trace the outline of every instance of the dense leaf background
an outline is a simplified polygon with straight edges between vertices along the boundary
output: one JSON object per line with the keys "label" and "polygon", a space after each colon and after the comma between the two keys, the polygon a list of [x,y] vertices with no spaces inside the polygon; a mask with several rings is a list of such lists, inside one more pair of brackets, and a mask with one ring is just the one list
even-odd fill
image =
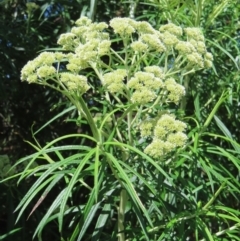
{"label": "dense leaf background", "polygon": [[[135,15],[136,19],[148,21],[155,27],[170,21],[183,26],[194,26],[201,27],[205,35],[208,48],[214,55],[214,69],[196,73],[189,77],[187,99],[185,109],[185,115],[189,125],[190,144],[170,169],[174,170],[172,176],[179,188],[175,191],[166,186],[159,195],[158,200],[164,199],[165,192],[169,188],[168,201],[172,204],[167,207],[173,218],[169,218],[169,225],[161,234],[166,240],[195,240],[196,233],[189,231],[184,231],[185,224],[180,223],[172,228],[177,219],[187,215],[201,207],[201,202],[206,204],[225,179],[232,183],[220,193],[217,203],[211,212],[216,213],[224,206],[237,211],[240,207],[239,196],[239,178],[240,156],[239,145],[230,141],[240,142],[239,116],[240,104],[239,96],[240,70],[240,5],[238,1],[232,1],[228,5],[224,5],[216,16],[211,15],[214,11],[216,4],[220,5],[225,1],[209,1],[196,18],[199,1],[187,1],[183,4],[176,1],[165,1],[165,5],[158,1],[132,1],[136,4]],[[24,140],[32,141],[32,133],[62,111],[70,107],[68,101],[61,95],[48,89],[34,85],[29,85],[20,81],[20,72],[23,66],[30,60],[36,57],[40,51],[51,48],[59,48],[56,44],[59,35],[68,31],[76,20],[82,15],[89,15],[97,21],[108,21],[114,17],[128,17],[130,13],[130,1],[105,0],[93,1],[82,0],[74,1],[36,1],[33,9],[29,11],[30,2],[19,0],[6,0],[0,2],[0,149],[0,155],[8,155],[12,164],[22,157],[32,153],[32,149]],[[52,201],[63,187],[60,183],[55,191],[51,191],[47,198],[27,221],[27,217],[37,200],[36,197],[15,226],[16,215],[14,210],[34,181],[34,176],[17,184],[15,179],[0,184],[0,240],[32,240],[32,236],[36,227]],[[87,126],[78,126],[75,121],[76,114],[74,111],[57,119],[37,134],[38,141],[43,145],[55,138],[68,133],[77,133],[87,131]],[[231,221],[223,222],[220,218],[212,219],[210,212],[204,222],[198,216],[193,223],[187,223],[193,231],[195,225],[199,225],[204,229],[206,223],[214,230],[225,229],[232,225]],[[43,240],[60,240],[57,224],[51,221],[43,231]],[[208,125],[204,125],[214,107],[225,90],[228,94],[227,98],[223,101],[216,114]],[[77,206],[78,199],[85,200],[84,190],[77,190],[72,199]],[[110,235],[116,218],[113,214],[111,221],[107,223],[104,231]],[[156,176],[155,180],[150,179],[156,174],[149,168],[149,174],[145,174],[156,186],[162,181]],[[128,226],[129,237],[140,235],[140,229]],[[133,211],[129,211],[127,218],[135,223]],[[138,191],[144,199],[144,188],[139,184]],[[71,235],[72,229],[68,230],[62,236],[67,239]],[[159,225],[163,225],[163,220],[158,220],[158,214],[152,211]],[[21,228],[6,238],[2,236],[17,228]],[[234,234],[225,237],[220,240],[235,240]],[[110,187],[113,192],[119,189],[117,183]],[[141,169],[144,164],[140,164],[135,167]],[[218,135],[224,136],[229,139],[218,138]],[[94,231],[89,229],[86,237]],[[113,195],[109,200],[115,202]],[[91,95],[86,97],[91,101]],[[227,214],[224,209],[221,214]],[[172,239],[172,235],[179,238]]]}

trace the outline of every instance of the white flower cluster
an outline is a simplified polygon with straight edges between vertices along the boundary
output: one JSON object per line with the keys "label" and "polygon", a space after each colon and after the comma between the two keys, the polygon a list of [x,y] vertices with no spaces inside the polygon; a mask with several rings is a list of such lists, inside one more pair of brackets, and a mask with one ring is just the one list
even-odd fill
{"label": "white flower cluster", "polygon": [[123,81],[127,74],[127,71],[124,69],[118,69],[112,72],[106,73],[103,77],[103,85],[106,86],[110,93],[120,93],[124,91],[125,86],[123,82]]}
{"label": "white flower cluster", "polygon": [[160,27],[158,31],[153,28],[150,24],[144,21],[137,21],[127,18],[116,18],[110,21],[110,25],[113,29],[115,33],[119,34],[123,38],[130,38],[131,40],[130,47],[137,53],[144,54],[152,52],[161,53],[165,52],[168,54],[173,53],[175,57],[178,52],[178,56],[184,58],[186,61],[186,66],[188,69],[191,68],[195,70],[203,68],[210,68],[212,65],[212,57],[209,57],[210,53],[207,52],[206,47],[204,41],[204,36],[199,28],[182,28],[172,23],[167,24]]}
{"label": "white flower cluster", "polygon": [[23,68],[21,72],[21,80],[25,80],[29,82],[30,83],[35,82],[39,81],[37,80],[43,81],[52,77],[55,76],[56,72],[57,72],[55,68],[54,69],[53,64],[56,60],[55,53],[47,52],[43,52],[36,58],[32,61],[29,61]]}
{"label": "white flower cluster", "polygon": [[187,138],[186,134],[184,132],[187,127],[185,123],[175,119],[175,116],[168,114],[164,114],[159,117],[161,118],[148,119],[143,121],[140,126],[141,136],[144,137],[152,137],[152,142],[145,148],[144,152],[149,155],[155,158],[161,157],[173,151],[177,148],[185,145]]}
{"label": "white flower cluster", "polygon": [[134,90],[134,91],[131,97],[132,102],[143,105],[153,101],[160,95],[163,97],[160,101],[169,102],[173,102],[177,105],[181,99],[185,94],[185,90],[183,86],[179,84],[172,78],[166,78],[163,71],[164,70],[157,66],[149,66],[144,68],[145,71],[140,71],[135,73],[133,77],[129,80],[127,84],[127,88]]}

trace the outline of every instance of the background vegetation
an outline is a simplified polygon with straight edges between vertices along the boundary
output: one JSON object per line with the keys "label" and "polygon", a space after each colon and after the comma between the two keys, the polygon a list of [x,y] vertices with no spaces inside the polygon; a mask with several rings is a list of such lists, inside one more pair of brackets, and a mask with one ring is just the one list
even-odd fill
{"label": "background vegetation", "polygon": [[[239,189],[240,152],[239,139],[239,110],[240,32],[239,16],[240,8],[239,1],[205,1],[201,0],[177,1],[145,0],[147,1],[107,1],[103,0],[93,1],[38,1],[30,2],[12,0],[14,1],[1,1],[0,30],[0,135],[0,153],[5,166],[9,159],[12,165],[20,158],[33,153],[32,147],[23,141],[33,141],[31,128],[37,130],[55,116],[71,106],[67,99],[54,91],[35,85],[29,85],[20,81],[20,71],[27,62],[37,56],[40,51],[51,48],[57,48],[56,43],[60,34],[69,31],[74,21],[82,15],[86,15],[97,21],[108,21],[114,17],[134,17],[140,20],[146,20],[155,27],[168,22],[172,22],[185,27],[190,26],[201,27],[206,38],[206,45],[214,57],[214,66],[211,70],[200,71],[185,79],[183,83],[187,89],[187,95],[178,111],[188,124],[189,143],[184,150],[179,151],[171,165],[163,165],[164,169],[171,177],[178,189],[162,183],[161,178],[156,176],[153,170],[149,169],[148,177],[155,189],[159,186],[159,197],[152,197],[156,206],[151,206],[148,211],[152,215],[156,229],[149,229],[149,240],[239,240]],[[27,222],[27,217],[39,198],[37,195],[15,226],[17,214],[14,210],[37,178],[33,176],[17,184],[15,179],[0,184],[0,240],[31,240],[36,227],[61,189],[64,187],[64,182],[55,187]],[[84,125],[76,125],[76,113],[72,111],[66,115],[61,116],[49,124],[36,135],[38,141],[44,145],[54,139],[66,134],[88,131],[88,127]],[[70,228],[59,234],[57,222],[53,221],[47,224],[43,231],[42,240],[68,240],[74,230]],[[135,235],[140,240],[145,240],[144,235],[130,206],[127,218],[127,233],[129,240],[134,240]],[[102,238],[109,240],[116,240],[115,213],[105,225]],[[87,191],[81,190],[73,194],[72,203],[77,206],[85,204]],[[91,229],[87,229],[83,240],[90,240],[95,224]],[[85,97],[93,107],[97,102],[89,95]],[[8,177],[2,165],[1,178]],[[164,212],[160,207],[160,200],[165,206]],[[139,187],[139,193],[144,193],[146,189]],[[117,201],[109,197],[111,202],[117,205]],[[18,166],[19,171],[24,167]],[[89,186],[93,181],[89,179]]]}

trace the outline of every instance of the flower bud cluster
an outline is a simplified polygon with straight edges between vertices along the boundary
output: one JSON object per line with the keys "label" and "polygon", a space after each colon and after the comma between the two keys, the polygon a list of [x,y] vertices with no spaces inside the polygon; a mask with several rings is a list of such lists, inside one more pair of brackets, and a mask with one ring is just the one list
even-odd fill
{"label": "flower bud cluster", "polygon": [[185,123],[175,119],[175,116],[168,114],[164,114],[157,118],[149,119],[142,121],[140,128],[141,136],[146,138],[147,137],[152,137],[152,142],[145,148],[144,152],[149,155],[155,158],[161,157],[173,151],[177,148],[182,147],[185,145],[187,138],[186,134],[184,132],[186,128],[186,124]]}
{"label": "flower bud cluster", "polygon": [[181,99],[185,94],[185,90],[183,86],[179,84],[172,78],[165,78],[164,70],[157,66],[149,66],[144,68],[145,71],[139,71],[135,73],[133,77],[129,80],[127,84],[127,88],[134,90],[134,91],[131,97],[131,102],[143,105],[151,102],[155,100],[159,96],[161,95],[165,98],[160,100],[162,101],[169,102],[173,102],[177,105]]}
{"label": "flower bud cluster", "polygon": [[85,93],[90,87],[87,82],[87,78],[85,76],[81,75],[74,74],[67,72],[65,73],[60,73],[60,81],[67,86],[69,91],[72,92],[77,92],[81,94]]}
{"label": "flower bud cluster", "polygon": [[158,31],[153,28],[150,24],[144,21],[137,21],[127,18],[115,18],[110,21],[110,25],[113,29],[115,33],[120,35],[124,39],[131,39],[130,47],[137,53],[144,54],[152,52],[159,53],[166,53],[177,57],[176,53],[178,53],[178,56],[186,61],[186,67],[189,72],[189,68],[195,70],[203,68],[210,68],[212,65],[212,60],[207,57],[208,53],[204,42],[204,36],[199,28],[184,28],[177,26],[173,23],[169,23],[160,27]]}
{"label": "flower bud cluster", "polygon": [[56,60],[55,55],[55,53],[47,52],[43,52],[36,58],[32,61],[29,61],[23,68],[21,72],[21,80],[25,80],[29,82],[30,83],[37,82],[38,80],[43,81],[50,78],[55,75],[57,71],[56,70],[53,66],[53,64]]}
{"label": "flower bud cluster", "polygon": [[127,71],[124,69],[118,69],[112,72],[107,73],[104,75],[103,76],[103,85],[106,86],[106,87],[110,93],[122,93],[125,87],[124,83],[123,82],[124,79],[127,75]]}
{"label": "flower bud cluster", "polygon": [[99,61],[101,57],[108,54],[110,49],[111,42],[109,39],[109,34],[103,31],[109,26],[107,24],[102,22],[100,23],[92,23],[91,20],[86,17],[83,17],[76,21],[77,27],[73,27],[70,33],[62,34],[58,40],[58,44],[62,45],[62,49],[74,52],[73,54],[69,55],[67,69],[70,71],[77,73],[81,70],[90,67],[90,63],[94,63]]}
{"label": "flower bud cluster", "polygon": [[[162,79],[157,76],[153,73],[151,73],[151,69],[146,69],[145,67],[145,71],[140,71],[136,72],[132,78],[131,78],[127,84],[127,88],[135,90],[132,94],[131,99],[133,103],[143,104],[143,105],[153,101],[157,97],[157,93],[164,85]],[[159,70],[160,72],[160,67]]]}

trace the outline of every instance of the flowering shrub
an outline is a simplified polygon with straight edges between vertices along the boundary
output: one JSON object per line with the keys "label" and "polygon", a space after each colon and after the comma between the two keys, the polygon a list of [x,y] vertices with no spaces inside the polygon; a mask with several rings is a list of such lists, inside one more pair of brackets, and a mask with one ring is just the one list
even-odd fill
{"label": "flowering shrub", "polygon": [[[57,43],[62,46],[62,52],[43,52],[36,58],[28,63],[21,71],[21,79],[30,83],[35,83],[53,88],[66,96],[78,110],[80,118],[87,120],[92,132],[92,136],[84,134],[70,135],[53,141],[41,150],[37,147],[38,152],[34,157],[24,158],[31,160],[22,175],[25,175],[32,162],[39,158],[45,159],[49,164],[33,171],[38,172],[45,168],[47,169],[40,179],[26,195],[26,198],[32,198],[34,190],[44,179],[51,178],[50,173],[55,173],[56,177],[50,184],[42,196],[40,202],[45,198],[47,192],[65,175],[69,175],[70,181],[67,186],[52,205],[37,230],[40,232],[53,211],[59,209],[59,227],[61,231],[67,202],[75,184],[86,186],[88,185],[83,181],[88,172],[81,173],[88,165],[92,165],[94,184],[86,207],[93,204],[91,196],[95,197],[96,203],[99,198],[106,201],[106,196],[101,196],[99,190],[104,187],[104,180],[110,175],[107,166],[110,167],[111,172],[121,186],[118,213],[118,232],[119,240],[125,240],[124,219],[128,198],[133,202],[142,228],[147,236],[145,225],[142,224],[141,210],[148,221],[149,225],[153,227],[151,218],[135,190],[130,176],[138,177],[149,189],[150,195],[156,195],[157,190],[150,188],[142,173],[137,173],[132,167],[133,161],[140,158],[148,163],[170,182],[170,178],[160,165],[168,158],[169,154],[186,144],[187,138],[185,131],[187,126],[184,122],[177,120],[175,115],[170,111],[169,104],[177,106],[185,94],[185,88],[180,84],[185,75],[201,69],[212,67],[212,55],[206,49],[203,33],[197,28],[182,28],[171,23],[161,26],[158,31],[145,21],[137,21],[127,18],[115,18],[111,20],[109,26],[105,23],[92,23],[90,19],[83,17],[76,21],[76,27],[72,28],[70,33],[62,34]],[[55,145],[59,140],[72,137],[90,140],[95,143],[93,147],[88,147],[87,142],[81,142],[87,145],[77,146],[79,153],[65,158],[58,153],[59,161],[54,160],[46,153],[55,151]],[[85,99],[84,94],[92,89],[93,93],[102,93],[98,103],[103,104],[102,113],[92,112]],[[85,232],[79,230],[80,234],[75,230],[71,240],[80,240]],[[59,177],[59,170],[65,170],[68,165],[76,168]],[[87,208],[84,212],[86,216],[93,217],[91,209]],[[101,86],[94,86],[95,79],[100,80]],[[17,209],[26,207],[23,200]],[[112,195],[104,189],[105,195]],[[117,42],[118,48],[114,47]],[[65,68],[60,67],[62,63]]]}
{"label": "flowering shrub", "polygon": [[[90,19],[83,17],[75,22],[78,27],[73,27],[70,33],[62,34],[58,42],[66,52],[46,52],[42,53],[35,59],[29,62],[22,70],[22,74],[21,79],[32,83],[36,83],[49,86],[64,93],[71,99],[77,99],[90,89],[86,76],[81,74],[82,70],[94,71],[107,91],[114,95],[119,96],[118,102],[122,104],[121,98],[126,97],[128,105],[134,105],[136,109],[141,106],[145,109],[131,127],[137,126],[141,126],[141,136],[145,137],[144,132],[148,132],[153,141],[144,151],[150,155],[158,158],[172,151],[176,148],[184,145],[187,138],[184,132],[186,125],[179,121],[176,121],[174,116],[168,114],[160,115],[152,121],[147,115],[154,107],[163,106],[171,102],[178,104],[185,93],[184,87],[175,81],[176,74],[186,75],[188,73],[204,68],[209,68],[212,64],[212,57],[211,53],[207,52],[204,41],[204,37],[199,28],[187,28],[183,29],[171,23],[161,26],[159,31],[154,29],[151,25],[143,21],[138,22],[128,18],[115,18],[110,21],[110,26],[123,42],[123,51],[118,52],[111,47],[111,42],[107,23],[92,23]],[[152,66],[149,62],[150,58],[159,59],[159,65]],[[66,63],[66,70],[60,71],[59,67],[61,62]],[[169,58],[174,58],[174,63],[169,69],[168,64]],[[104,61],[101,57],[108,56],[110,60]]]}

